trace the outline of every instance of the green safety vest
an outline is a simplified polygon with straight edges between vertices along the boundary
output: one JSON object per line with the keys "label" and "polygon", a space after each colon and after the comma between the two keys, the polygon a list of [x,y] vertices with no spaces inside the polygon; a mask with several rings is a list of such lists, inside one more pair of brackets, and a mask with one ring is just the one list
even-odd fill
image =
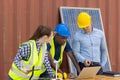
{"label": "green safety vest", "polygon": [[[52,39],[50,43],[51,47],[50,52],[52,58],[54,61],[55,51],[54,38],[55,37],[52,37]],[[62,62],[63,58],[63,52],[66,45],[66,43],[64,43],[61,47],[60,56],[58,62],[59,62],[57,66],[59,67],[57,68],[59,68]],[[42,65],[45,70],[46,70],[45,66],[43,65],[45,64]],[[55,75],[55,70],[53,69],[52,69],[54,73]],[[43,73],[45,72],[44,70]]]}
{"label": "green safety vest", "polygon": [[[40,74],[41,74],[46,70],[42,67],[45,67],[43,65],[44,55],[45,57],[45,52],[47,48],[46,43],[42,45],[41,49],[40,50],[39,56],[38,57],[38,53],[36,45],[36,42],[33,40],[31,40],[22,44],[30,44],[31,48],[31,54],[29,59],[28,60],[28,61],[22,60],[21,59],[20,64],[25,68],[29,70],[33,70],[32,69],[34,65],[34,73],[32,79],[39,79]],[[13,61],[11,69],[9,71],[9,76],[14,80],[29,80],[30,76],[31,78],[32,72],[32,71],[26,75],[27,74],[25,74],[20,70],[19,69],[14,63]]]}
{"label": "green safety vest", "polygon": [[[59,68],[63,60],[63,52],[66,45],[66,43],[64,43],[61,47],[60,56],[58,60],[58,66],[57,64],[58,68]],[[53,37],[51,42],[50,43],[51,46],[50,53],[53,60],[55,56],[55,50],[54,37]]]}

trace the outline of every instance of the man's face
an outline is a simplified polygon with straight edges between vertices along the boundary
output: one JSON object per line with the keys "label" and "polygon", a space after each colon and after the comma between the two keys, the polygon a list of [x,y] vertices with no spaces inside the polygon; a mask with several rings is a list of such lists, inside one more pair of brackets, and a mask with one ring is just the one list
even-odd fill
{"label": "man's face", "polygon": [[58,34],[56,34],[55,37],[56,42],[60,45],[62,45],[67,41],[67,37],[61,36]]}
{"label": "man's face", "polygon": [[90,33],[92,30],[91,24],[90,26],[89,26],[85,28],[82,29],[87,33]]}

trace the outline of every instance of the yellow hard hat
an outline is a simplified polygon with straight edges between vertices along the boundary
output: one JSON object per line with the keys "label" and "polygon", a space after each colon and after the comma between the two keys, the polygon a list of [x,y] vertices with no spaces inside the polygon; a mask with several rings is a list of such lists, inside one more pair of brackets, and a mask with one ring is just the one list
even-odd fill
{"label": "yellow hard hat", "polygon": [[79,28],[85,28],[89,26],[90,26],[91,22],[91,16],[86,12],[81,12],[80,14],[79,12],[77,19],[77,23]]}

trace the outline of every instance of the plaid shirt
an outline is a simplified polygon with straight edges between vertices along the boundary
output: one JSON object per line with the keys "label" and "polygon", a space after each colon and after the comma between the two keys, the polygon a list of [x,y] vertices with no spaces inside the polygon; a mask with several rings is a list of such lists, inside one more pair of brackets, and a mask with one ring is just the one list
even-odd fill
{"label": "plaid shirt", "polygon": [[[14,58],[14,62],[19,69],[21,67],[20,62],[22,60],[28,61],[27,60],[29,59],[30,55],[30,50],[31,52],[30,45],[28,44],[24,44],[20,47],[19,47],[16,57]],[[50,65],[50,63],[48,59],[48,53],[45,53],[44,62],[43,63],[45,66],[47,70],[50,75],[51,76],[55,75],[54,74]],[[43,45],[39,43],[37,39],[36,43],[38,54],[39,56],[40,48],[40,47]]]}

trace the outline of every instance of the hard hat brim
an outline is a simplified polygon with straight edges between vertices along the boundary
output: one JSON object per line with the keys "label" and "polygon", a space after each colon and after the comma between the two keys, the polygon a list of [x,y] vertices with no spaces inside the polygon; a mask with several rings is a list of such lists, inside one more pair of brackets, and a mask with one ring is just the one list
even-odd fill
{"label": "hard hat brim", "polygon": [[70,33],[66,34],[63,34],[57,33],[61,36],[68,37],[72,35]]}
{"label": "hard hat brim", "polygon": [[86,28],[89,26],[90,26],[91,23],[90,23],[86,25],[80,25],[78,22],[77,24],[79,28]]}

